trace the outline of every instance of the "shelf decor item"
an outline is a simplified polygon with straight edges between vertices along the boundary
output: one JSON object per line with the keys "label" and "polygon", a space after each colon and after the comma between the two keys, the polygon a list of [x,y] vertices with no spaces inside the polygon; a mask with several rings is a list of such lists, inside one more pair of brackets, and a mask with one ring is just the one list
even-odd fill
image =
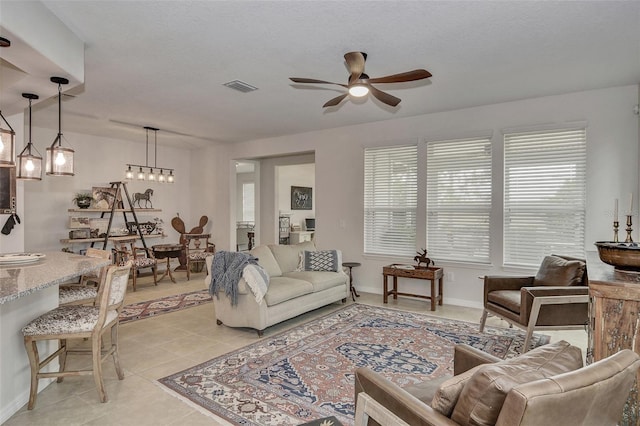
{"label": "shelf decor item", "polygon": [[90,207],[91,203],[94,199],[94,197],[89,193],[77,193],[73,199],[71,200],[74,201],[78,208],[82,209],[86,209]]}

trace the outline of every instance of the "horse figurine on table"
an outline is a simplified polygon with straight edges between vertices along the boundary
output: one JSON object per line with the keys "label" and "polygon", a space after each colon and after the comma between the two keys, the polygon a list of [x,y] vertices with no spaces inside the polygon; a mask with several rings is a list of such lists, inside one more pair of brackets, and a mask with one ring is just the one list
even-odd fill
{"label": "horse figurine on table", "polygon": [[431,259],[427,257],[427,251],[426,249],[422,249],[422,253],[420,252],[416,252],[418,255],[414,257],[414,261],[416,261],[418,265],[416,266],[420,267],[422,263],[425,263],[427,268],[430,264],[434,264],[434,263]]}
{"label": "horse figurine on table", "polygon": [[151,197],[153,194],[153,190],[149,188],[143,193],[135,193],[133,194],[134,198],[133,204],[137,204],[138,208],[142,208],[141,204],[141,200],[145,202],[145,204],[144,208],[153,208],[153,206],[151,202]]}

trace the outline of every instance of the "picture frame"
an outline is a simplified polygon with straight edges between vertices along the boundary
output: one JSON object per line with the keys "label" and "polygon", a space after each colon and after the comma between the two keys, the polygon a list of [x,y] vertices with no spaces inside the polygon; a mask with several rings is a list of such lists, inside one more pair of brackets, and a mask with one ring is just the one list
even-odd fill
{"label": "picture frame", "polygon": [[312,188],[310,187],[291,186],[291,210],[312,210]]}
{"label": "picture frame", "polygon": [[68,227],[71,229],[89,229],[91,228],[90,223],[90,218],[88,217],[75,217],[71,216],[73,217],[69,217],[69,223]]}
{"label": "picture frame", "polygon": [[92,187],[92,193],[94,200],[94,208],[108,210],[113,208],[114,202],[117,203],[115,207],[118,208],[123,208],[122,196],[119,194],[116,201],[117,188],[105,187]]}

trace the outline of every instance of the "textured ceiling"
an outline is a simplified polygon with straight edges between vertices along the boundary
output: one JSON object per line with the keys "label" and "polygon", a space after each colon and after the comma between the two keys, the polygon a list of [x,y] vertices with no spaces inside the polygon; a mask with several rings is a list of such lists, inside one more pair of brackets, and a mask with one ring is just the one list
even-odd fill
{"label": "textured ceiling", "polygon": [[[278,1],[77,1],[43,0],[44,4],[85,43],[85,85],[72,91],[78,96],[64,103],[64,130],[142,141],[144,125],[160,128],[158,143],[192,147],[214,142],[235,142],[521,99],[598,88],[640,83],[640,1],[555,2],[423,1]],[[366,71],[372,78],[424,67],[434,75],[427,81],[377,86],[403,100],[395,109],[370,98],[356,103],[349,100],[332,109],[323,109],[321,104],[340,93],[339,86],[295,85],[287,79],[293,75],[346,83],[347,75],[342,54],[357,50],[368,52]],[[56,128],[57,104],[44,102],[34,114],[34,125]],[[222,85],[236,78],[259,88],[256,92],[240,93]],[[46,96],[56,94],[53,86]]]}

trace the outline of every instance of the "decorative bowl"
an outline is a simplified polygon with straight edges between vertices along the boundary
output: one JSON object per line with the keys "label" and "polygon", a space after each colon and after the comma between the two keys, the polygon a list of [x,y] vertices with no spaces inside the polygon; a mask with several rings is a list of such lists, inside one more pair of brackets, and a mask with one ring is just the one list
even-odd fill
{"label": "decorative bowl", "polygon": [[602,261],[615,267],[615,269],[631,271],[640,271],[640,246],[636,243],[597,242],[594,244],[597,246],[599,256]]}

